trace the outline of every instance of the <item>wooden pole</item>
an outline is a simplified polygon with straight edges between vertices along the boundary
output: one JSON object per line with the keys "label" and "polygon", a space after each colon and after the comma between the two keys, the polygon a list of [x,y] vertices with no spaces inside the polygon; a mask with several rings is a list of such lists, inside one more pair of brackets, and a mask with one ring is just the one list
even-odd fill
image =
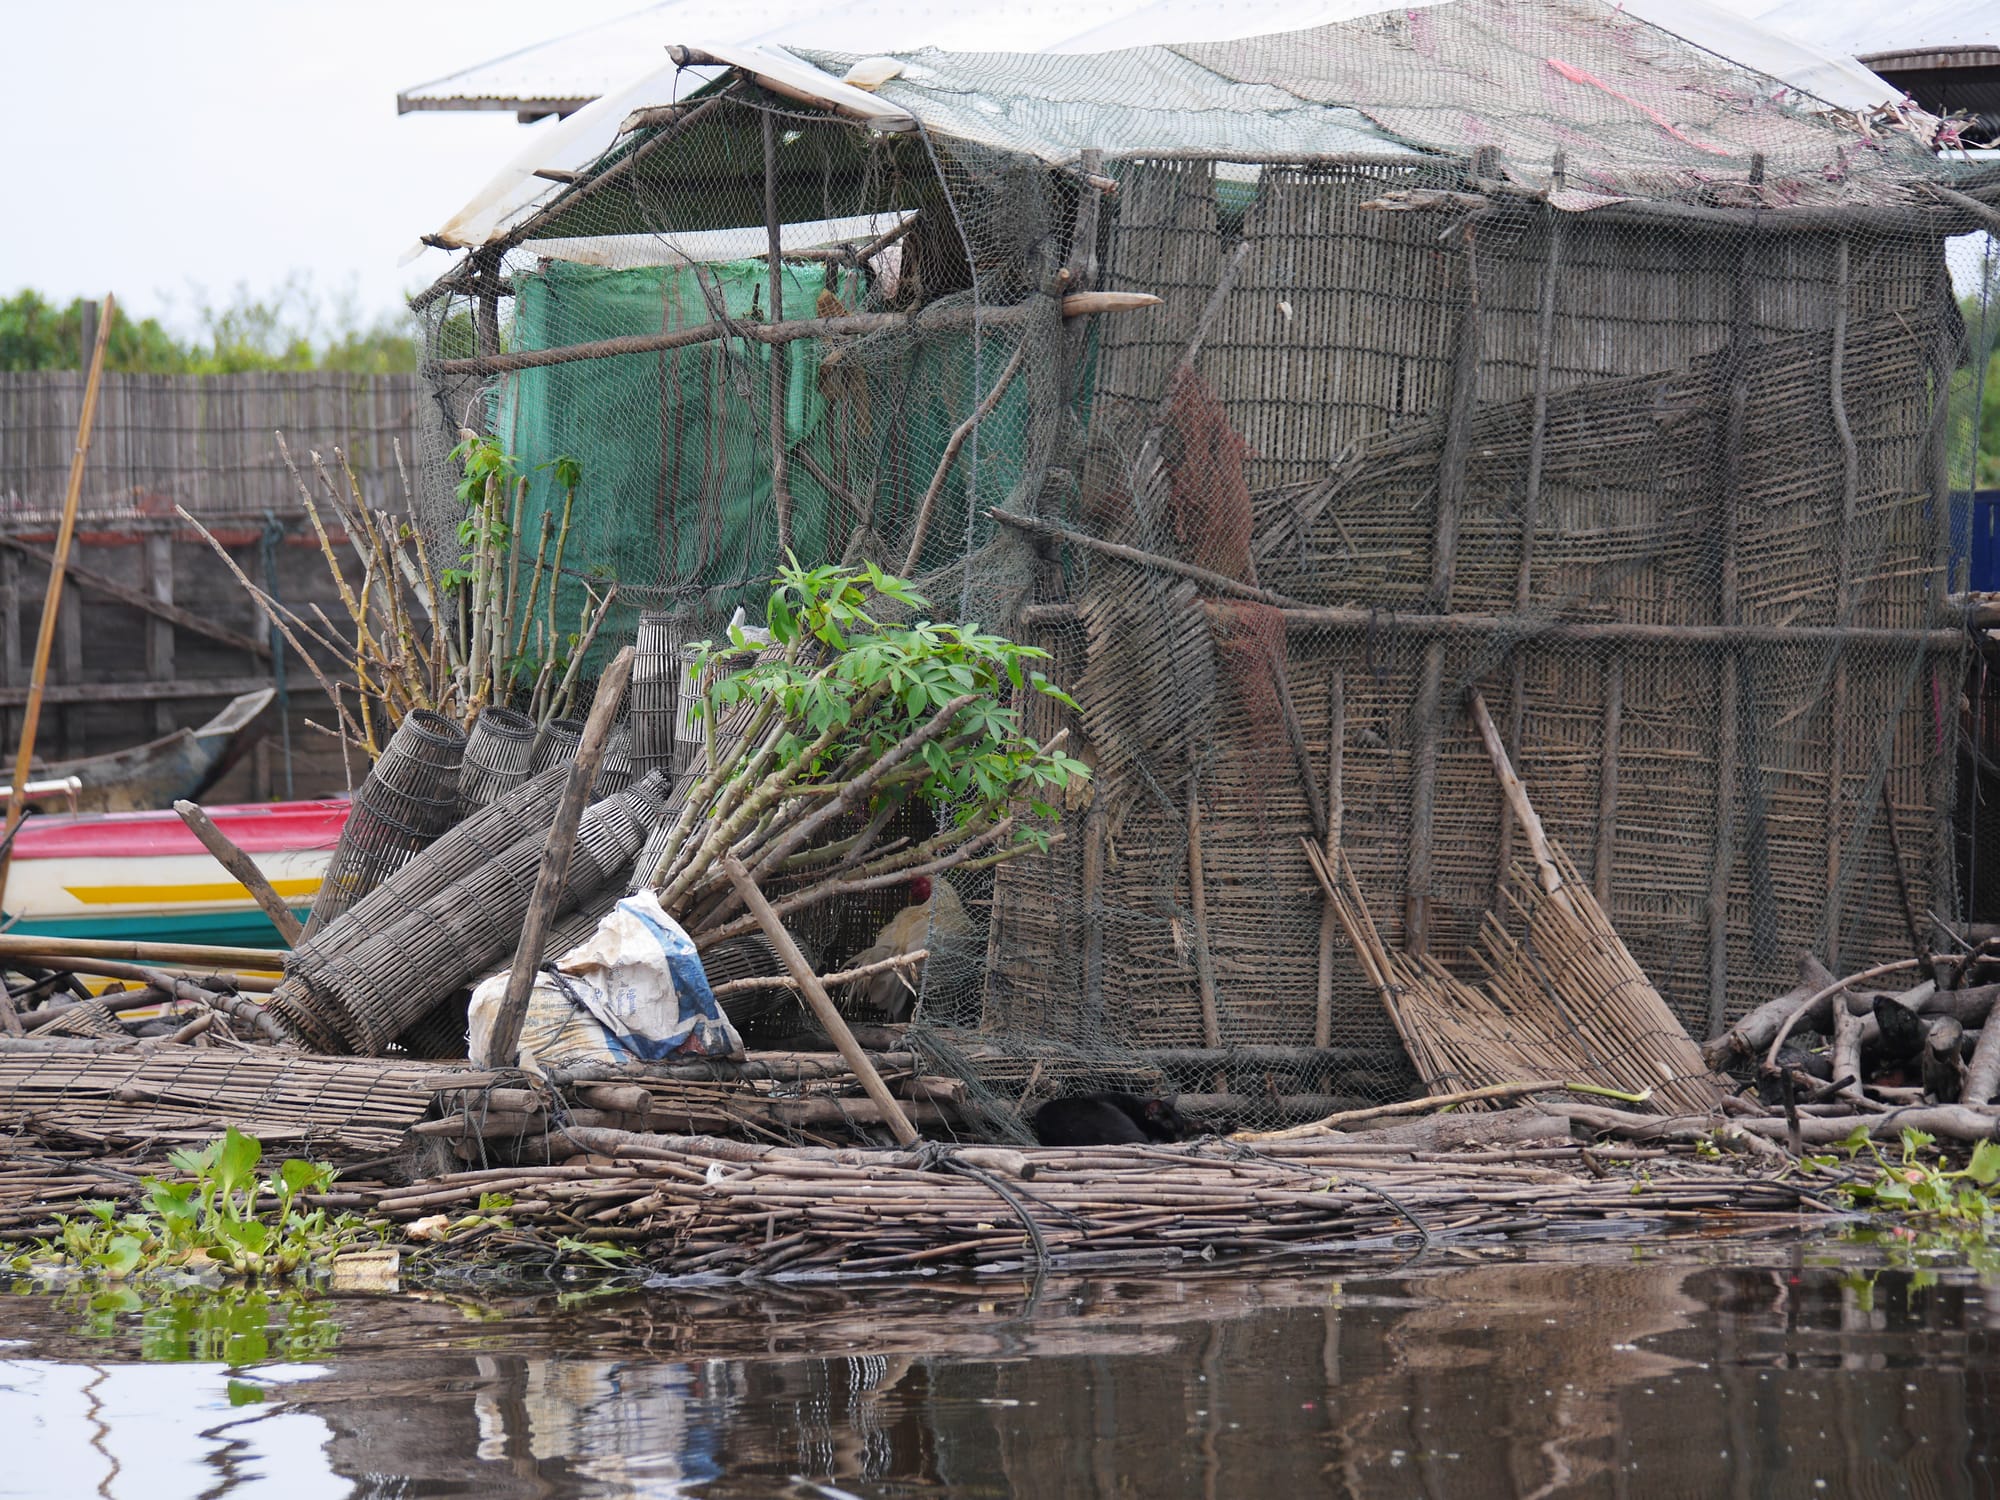
{"label": "wooden pole", "polygon": [[63,572],[71,549],[110,329],[115,316],[115,299],[107,293],[99,320],[86,382],[50,579],[44,602],[16,762],[7,804],[4,836],[0,838],[0,902],[4,902],[13,835],[22,818],[51,651],[62,597]]}
{"label": "wooden pole", "polygon": [[265,912],[288,945],[296,946],[303,937],[303,926],[252,859],[222,833],[199,805],[189,800],[177,800],[173,808],[186,825],[225,869],[242,884]]}
{"label": "wooden pole", "polygon": [[517,1062],[522,1027],[549,926],[553,920],[574,850],[578,825],[601,765],[614,721],[622,704],[637,653],[634,646],[624,647],[604,671],[547,841],[500,1008],[489,1040],[489,1060],[494,1066],[511,1067]]}
{"label": "wooden pole", "polygon": [[747,870],[734,856],[725,856],[720,865],[804,995],[819,1021],[901,1145],[910,1147],[920,1139],[919,1133],[890,1092],[811,967]]}
{"label": "wooden pole", "polygon": [[[1343,795],[1342,791],[1345,713],[1343,676],[1336,671],[1329,678],[1328,762],[1326,796],[1325,853],[1330,867],[1336,863],[1342,835]],[[1337,916],[1331,889],[1323,890],[1316,996],[1314,1046],[1324,1048],[1330,1045],[1335,927]]]}
{"label": "wooden pole", "polygon": [[[768,387],[772,501],[776,510],[778,559],[781,563],[792,548],[792,503],[788,485],[786,420],[789,397],[789,355],[786,343],[773,343],[769,354]],[[767,237],[769,321],[772,325],[783,323],[783,264],[778,191],[777,127],[775,115],[767,110],[762,113],[764,204]]]}

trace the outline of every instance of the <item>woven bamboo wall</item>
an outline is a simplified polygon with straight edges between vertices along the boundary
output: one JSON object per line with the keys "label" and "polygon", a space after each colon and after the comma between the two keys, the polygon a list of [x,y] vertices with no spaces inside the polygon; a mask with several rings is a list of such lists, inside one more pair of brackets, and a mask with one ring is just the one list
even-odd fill
{"label": "woven bamboo wall", "polygon": [[[1285,683],[1316,774],[1327,765],[1332,679],[1344,688],[1344,842],[1386,936],[1403,939],[1428,781],[1429,947],[1460,964],[1512,849],[1492,769],[1459,705],[1468,687],[1484,692],[1549,830],[1593,879],[1633,953],[1693,1032],[1786,988],[1800,951],[1858,963],[1907,948],[1888,817],[1917,911],[1949,903],[1948,731],[1958,692],[1956,654],[1915,634],[1940,623],[1944,576],[1935,506],[1943,428],[1935,401],[1955,359],[1956,317],[1934,235],[1749,234],[1522,216],[1442,237],[1459,215],[1362,210],[1385,189],[1384,168],[1268,170],[1242,228],[1253,246],[1195,365],[1249,446],[1255,584],[1301,603],[1378,611],[1371,623],[1283,630]],[[1190,788],[1199,788],[1207,945],[1223,1038],[1232,1044],[1312,1041],[1321,898],[1298,841],[1314,832],[1291,747],[1243,638],[1283,628],[1264,606],[1202,606],[1165,576],[1099,558],[1084,563],[1044,637],[1080,688],[1075,732],[1101,764],[1095,804],[1052,859],[1000,871],[986,1027],[1126,1045],[1201,1045],[1204,1036],[1189,850]],[[1228,256],[1205,169],[1178,163],[1127,169],[1107,261],[1122,283],[1173,288],[1160,320],[1103,336],[1095,433],[1100,475],[1133,451]],[[1447,611],[1515,622],[1442,634],[1397,623],[1437,610],[1440,480],[1449,459],[1455,342],[1476,303],[1477,403],[1469,407]],[[1817,629],[1841,624],[1905,632],[1836,647],[1827,631],[1727,648],[1713,638],[1544,639],[1541,624]],[[1334,967],[1336,1044],[1390,1045],[1387,1017],[1342,943]],[[1122,541],[1139,533],[1115,503],[1086,496],[1082,524]],[[1436,694],[1428,692],[1426,650],[1442,638]]]}

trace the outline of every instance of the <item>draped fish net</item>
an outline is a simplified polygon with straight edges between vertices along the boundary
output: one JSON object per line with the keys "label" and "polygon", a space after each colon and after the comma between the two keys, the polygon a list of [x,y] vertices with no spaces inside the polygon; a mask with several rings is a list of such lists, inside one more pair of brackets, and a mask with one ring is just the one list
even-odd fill
{"label": "draped fish net", "polygon": [[[955,884],[964,920],[937,921],[913,1031],[930,1070],[959,1074],[986,1123],[1078,1086],[1176,1089],[1215,1116],[1266,1124],[1418,1086],[1382,998],[1328,910],[1302,841],[1341,848],[1383,940],[1479,981],[1474,939],[1525,851],[1465,703],[1477,689],[1550,834],[1683,1025],[1697,1038],[1788,986],[1805,951],[1838,970],[1896,955],[1967,914],[1975,799],[1960,771],[1967,670],[1951,520],[1980,463],[1976,421],[1993,349],[1987,228],[2000,174],[1936,156],[1925,119],[1840,112],[1605,6],[1459,0],[1280,37],[1082,57],[911,55],[875,98],[920,123],[882,132],[723,70],[675,106],[641,113],[603,158],[423,299],[438,417],[427,482],[435,554],[458,515],[441,453],[461,423],[492,431],[530,467],[528,522],[564,503],[547,462],[581,463],[559,609],[618,586],[597,650],[640,639],[633,759],[672,767],[673,655],[761,603],[777,559],[871,559],[916,577],[939,615],[970,618],[1046,648],[1080,711],[1036,701],[1023,710],[1095,767],[1052,851]],[[828,970],[866,946],[900,895],[819,916],[806,944]],[[1103,292],[1151,293],[1159,305],[1121,311]],[[854,60],[809,54],[831,83]]]}

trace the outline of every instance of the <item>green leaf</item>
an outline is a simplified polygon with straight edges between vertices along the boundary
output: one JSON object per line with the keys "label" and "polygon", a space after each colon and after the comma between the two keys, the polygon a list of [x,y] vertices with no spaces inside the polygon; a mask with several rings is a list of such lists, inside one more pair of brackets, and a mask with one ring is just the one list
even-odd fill
{"label": "green leaf", "polygon": [[265,1388],[252,1382],[232,1378],[227,1381],[226,1390],[228,1403],[232,1408],[265,1403],[271,1399]]}
{"label": "green leaf", "polygon": [[121,1279],[127,1276],[139,1265],[144,1253],[142,1242],[131,1235],[119,1235],[112,1238],[100,1253],[92,1257],[92,1264],[112,1279]]}
{"label": "green leaf", "polygon": [[1973,1150],[1966,1172],[1976,1182],[1982,1185],[1990,1185],[2000,1178],[2000,1142],[1989,1139],[1980,1141]]}

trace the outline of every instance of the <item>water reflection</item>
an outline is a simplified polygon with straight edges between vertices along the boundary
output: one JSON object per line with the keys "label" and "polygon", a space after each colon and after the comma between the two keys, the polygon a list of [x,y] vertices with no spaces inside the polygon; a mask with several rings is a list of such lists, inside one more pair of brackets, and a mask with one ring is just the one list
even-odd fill
{"label": "water reflection", "polygon": [[[263,1307],[261,1354],[239,1308],[235,1333],[186,1309],[127,1311],[43,1297],[3,1303],[16,1348],[0,1347],[0,1431],[25,1434],[26,1458],[0,1471],[0,1494],[478,1496],[702,1495],[1351,1496],[1992,1495],[2000,1305],[1973,1277],[1833,1263],[1821,1251],[1782,1248],[1636,1260],[1597,1248],[1557,1259],[1477,1258],[1334,1278],[1103,1279],[1028,1287],[941,1285],[863,1292],[802,1288],[634,1294],[561,1305],[551,1296],[411,1297]],[[168,1367],[134,1363],[150,1356],[210,1362]]]}

